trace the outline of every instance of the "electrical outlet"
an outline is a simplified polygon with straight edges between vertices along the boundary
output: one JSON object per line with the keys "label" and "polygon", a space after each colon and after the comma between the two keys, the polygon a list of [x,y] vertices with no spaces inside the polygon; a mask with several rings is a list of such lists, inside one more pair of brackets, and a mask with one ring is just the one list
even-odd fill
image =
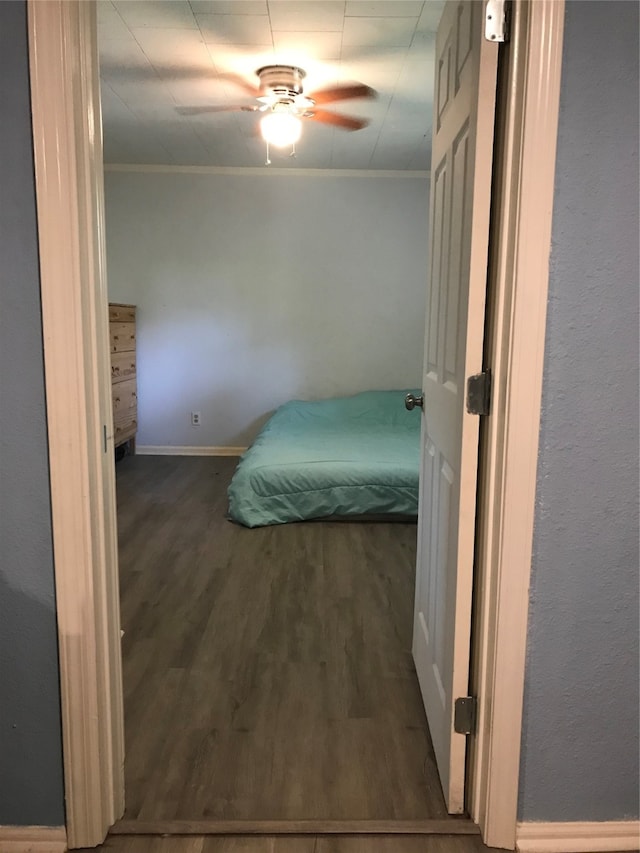
{"label": "electrical outlet", "polygon": [[199,426],[201,423],[201,414],[200,412],[192,411],[191,414],[191,420],[192,426]]}

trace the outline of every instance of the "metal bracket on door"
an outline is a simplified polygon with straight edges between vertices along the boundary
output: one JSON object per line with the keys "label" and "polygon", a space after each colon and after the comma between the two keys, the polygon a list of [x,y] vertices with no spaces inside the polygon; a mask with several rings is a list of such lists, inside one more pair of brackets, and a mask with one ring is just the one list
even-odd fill
{"label": "metal bracket on door", "polygon": [[456,699],[454,705],[454,731],[460,734],[469,735],[475,733],[477,712],[477,698],[470,696],[462,697]]}
{"label": "metal bracket on door", "polygon": [[113,434],[108,434],[108,429],[106,423],[103,426],[103,450],[106,454],[108,450],[108,442],[113,438]]}
{"label": "metal bracket on door", "polygon": [[506,0],[487,0],[485,11],[485,38],[490,41],[497,42],[504,42],[508,40],[508,32],[507,5]]}
{"label": "metal bracket on door", "polygon": [[481,373],[470,376],[467,380],[467,397],[466,404],[467,410],[470,414],[487,415],[490,413],[491,400],[491,372],[489,369]]}

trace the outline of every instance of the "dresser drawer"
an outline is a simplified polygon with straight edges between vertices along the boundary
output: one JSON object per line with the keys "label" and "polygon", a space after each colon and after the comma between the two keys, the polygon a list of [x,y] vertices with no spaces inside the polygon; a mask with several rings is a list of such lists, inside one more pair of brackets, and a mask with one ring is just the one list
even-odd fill
{"label": "dresser drawer", "polygon": [[109,303],[109,324],[114,446],[118,447],[126,442],[131,440],[131,452],[134,452],[137,427],[136,338],[136,306],[122,303]]}
{"label": "dresser drawer", "polygon": [[127,351],[135,351],[136,345],[136,330],[135,323],[127,322],[112,322],[109,324],[110,330],[110,349],[112,353]]}
{"label": "dresser drawer", "polygon": [[136,373],[136,354],[134,350],[130,352],[120,352],[112,353],[111,358],[111,368],[112,382],[116,383],[124,379],[128,379],[134,377]]}
{"label": "dresser drawer", "polygon": [[135,436],[137,428],[137,419],[131,419],[131,420],[119,422],[114,422],[114,446],[118,446],[125,441]]}
{"label": "dresser drawer", "polygon": [[114,420],[119,420],[124,416],[135,415],[137,409],[136,378],[121,381],[113,385],[112,391]]}
{"label": "dresser drawer", "polygon": [[135,323],[135,306],[119,304],[109,304],[109,322],[124,322]]}

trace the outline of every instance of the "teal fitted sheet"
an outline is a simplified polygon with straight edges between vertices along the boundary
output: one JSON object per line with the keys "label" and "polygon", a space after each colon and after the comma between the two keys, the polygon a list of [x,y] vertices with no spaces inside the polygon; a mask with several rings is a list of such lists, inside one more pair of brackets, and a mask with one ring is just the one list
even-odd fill
{"label": "teal fitted sheet", "polygon": [[241,458],[228,491],[230,519],[249,527],[253,527],[334,516],[350,516],[393,514],[416,516],[417,512],[420,450],[420,414],[404,409],[406,390],[364,392],[350,397],[311,401],[291,401],[279,407]]}

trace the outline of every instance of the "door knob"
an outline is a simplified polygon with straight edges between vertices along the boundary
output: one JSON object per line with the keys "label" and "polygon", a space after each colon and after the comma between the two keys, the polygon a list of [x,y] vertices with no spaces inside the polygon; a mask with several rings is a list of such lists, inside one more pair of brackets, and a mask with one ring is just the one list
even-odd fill
{"label": "door knob", "polygon": [[410,393],[405,396],[405,406],[407,410],[412,411],[416,407],[423,408],[424,399],[424,395],[416,396]]}

